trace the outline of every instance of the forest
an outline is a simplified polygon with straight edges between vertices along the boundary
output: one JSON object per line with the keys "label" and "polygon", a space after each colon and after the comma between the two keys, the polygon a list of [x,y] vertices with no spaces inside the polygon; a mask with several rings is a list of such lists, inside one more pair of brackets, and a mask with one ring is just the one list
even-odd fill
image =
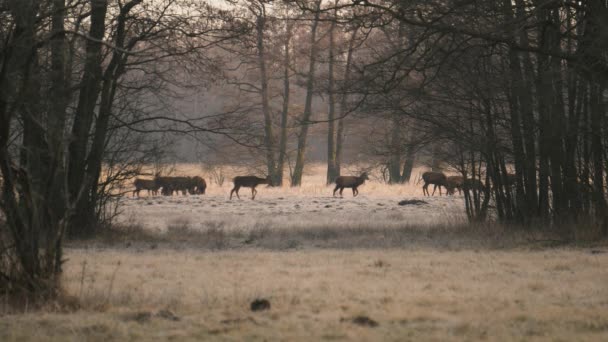
{"label": "forest", "polygon": [[608,4],[605,0],[426,0],[216,0],[0,0],[0,293],[16,293],[44,300],[56,297],[60,291],[65,241],[94,238],[109,228],[126,192],[122,187],[140,175],[154,176],[172,159],[176,139],[188,139],[201,153],[192,160],[209,166],[238,163],[267,178],[272,185],[299,188],[313,160],[323,164],[323,186],[355,171],[346,165],[358,165],[357,172],[376,172],[378,181],[398,186],[419,181],[413,169],[421,164],[435,171],[447,170],[486,187],[466,187],[460,203],[467,221],[530,231],[557,231],[568,225],[581,232],[595,230],[599,239],[608,236],[607,182],[608,162]]}

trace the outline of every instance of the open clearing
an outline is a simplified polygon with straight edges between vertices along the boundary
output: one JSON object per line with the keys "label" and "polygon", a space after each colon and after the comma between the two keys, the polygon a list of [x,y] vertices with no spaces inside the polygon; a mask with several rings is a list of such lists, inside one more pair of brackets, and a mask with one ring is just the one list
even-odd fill
{"label": "open clearing", "polygon": [[[323,166],[311,167],[311,174],[304,177],[303,186],[298,188],[283,187],[274,188],[261,185],[257,187],[258,194],[255,200],[251,200],[251,192],[249,188],[240,188],[240,200],[235,197],[230,201],[229,196],[232,186],[231,177],[221,186],[210,183],[205,196],[163,196],[134,198],[129,195],[125,200],[125,207],[120,219],[123,223],[130,225],[137,224],[153,231],[165,231],[168,226],[186,225],[194,229],[206,229],[210,227],[219,227],[223,230],[247,231],[255,228],[292,229],[296,227],[380,227],[384,228],[401,226],[405,224],[420,226],[428,225],[465,223],[466,218],[463,212],[463,203],[459,198],[442,196],[426,197],[422,196],[421,184],[412,184],[392,186],[374,181],[368,181],[359,188],[360,192],[359,196],[353,198],[351,189],[345,189],[342,198],[332,196],[333,186],[326,186]],[[418,199],[428,201],[427,205],[398,206],[398,202],[405,199]],[[194,167],[180,166],[185,172],[180,175],[194,175],[202,173]]]}
{"label": "open clearing", "polygon": [[[344,199],[331,198],[331,187],[312,185],[298,189],[272,189],[261,186],[256,201],[249,200],[248,188],[241,191],[241,200],[227,200],[231,184],[220,187],[212,185],[205,196],[145,197],[127,200],[119,221],[132,230],[106,236],[93,241],[67,243],[64,286],[69,297],[78,299],[79,304],[59,306],[22,314],[0,313],[0,340],[87,340],[96,341],[119,340],[353,340],[546,340],[608,340],[608,248],[605,242],[575,244],[498,227],[465,228],[460,197],[422,198],[420,186],[388,186],[373,182],[360,187],[361,196],[354,198],[346,190]],[[271,309],[252,313],[249,304],[258,297],[270,300]],[[399,206],[397,202],[404,199],[427,199],[428,205]],[[322,184],[319,178],[308,184]]]}

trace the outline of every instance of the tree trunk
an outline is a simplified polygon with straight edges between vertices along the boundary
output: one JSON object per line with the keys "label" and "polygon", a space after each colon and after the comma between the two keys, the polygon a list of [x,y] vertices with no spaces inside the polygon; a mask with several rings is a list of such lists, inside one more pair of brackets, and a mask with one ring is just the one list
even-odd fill
{"label": "tree trunk", "polygon": [[318,24],[319,22],[321,1],[316,1],[316,13],[311,27],[309,71],[307,77],[306,97],[304,111],[300,122],[301,126],[298,138],[298,145],[296,161],[291,181],[291,186],[300,186],[302,181],[305,159],[308,129],[310,124],[310,119],[312,111],[312,100],[314,88],[314,82],[316,63],[318,45],[316,41],[316,36]]}
{"label": "tree trunk", "polygon": [[[524,141],[521,128],[521,123],[522,109],[521,105],[523,101],[520,97],[525,91],[525,82],[522,76],[520,61],[516,51],[511,47],[508,53],[508,61],[510,74],[508,78],[510,79],[509,88],[507,92],[508,96],[510,111],[510,131],[513,148],[513,157],[516,177],[515,184],[516,201],[515,202],[514,214],[517,222],[524,223],[528,220],[530,211],[529,204],[526,200],[526,196],[524,188],[526,171],[526,157],[524,147]],[[505,9],[505,22],[511,22],[514,18],[511,1],[506,0],[502,3]],[[512,186],[506,178],[506,192],[510,192]],[[516,30],[511,26],[511,31],[516,39]],[[504,177],[507,176],[505,167]]]}
{"label": "tree trunk", "polygon": [[602,139],[602,119],[605,114],[602,101],[604,88],[597,76],[592,77],[591,92],[591,152],[593,163],[593,198],[597,219],[601,226],[604,235],[608,235],[607,205],[604,193],[604,172],[603,155],[604,149]]}
{"label": "tree trunk", "polygon": [[327,171],[326,184],[332,184],[338,175],[336,168],[336,155],[335,118],[335,87],[334,70],[335,58],[334,53],[335,47],[334,36],[334,32],[336,24],[335,19],[331,24],[329,34],[329,38],[330,42],[329,47],[328,83],[328,99],[329,103],[328,114],[328,124],[327,147]]}
{"label": "tree trunk", "polygon": [[258,14],[256,22],[257,40],[258,65],[260,72],[261,90],[262,110],[264,117],[264,145],[266,157],[266,163],[268,175],[271,177],[273,184],[279,182],[277,169],[275,161],[275,156],[276,150],[275,145],[275,141],[272,124],[272,116],[269,103],[268,79],[266,63],[265,42],[266,16],[265,9],[262,5],[261,12]]}
{"label": "tree trunk", "polygon": [[[97,211],[99,204],[99,180],[102,170],[104,153],[109,133],[109,125],[114,99],[119,78],[122,76],[127,57],[122,51],[132,49],[135,43],[132,41],[129,46],[125,46],[126,32],[126,24],[129,12],[144,0],[132,0],[124,5],[121,9],[116,21],[115,45],[119,48],[113,50],[111,59],[106,69],[103,74],[103,80],[101,89],[98,114],[95,123],[95,129],[91,144],[91,148],[86,160],[86,168],[85,177],[88,181],[84,184],[86,196],[82,199],[83,205],[83,216],[87,216],[93,222],[100,223],[100,218]],[[93,231],[89,231],[88,234],[93,234]]]}
{"label": "tree trunk", "polygon": [[[549,178],[551,174],[550,164],[551,150],[551,129],[550,125],[551,115],[550,116],[552,93],[552,84],[549,77],[551,73],[548,56],[542,53],[537,53],[538,69],[536,83],[538,101],[539,123],[539,157],[540,161],[539,178],[539,216],[544,219],[548,219],[550,206],[549,199]],[[543,49],[547,50],[549,46],[546,32],[540,27],[538,34],[542,37]],[[537,15],[539,20],[544,22],[550,19],[546,9],[540,9]]]}
{"label": "tree trunk", "polygon": [[[563,141],[564,134],[565,116],[564,111],[563,88],[561,59],[556,57],[551,57],[549,67],[550,72],[548,76],[550,80],[552,92],[550,100],[550,123],[551,131],[550,135],[551,185],[551,190],[553,201],[553,215],[557,222],[565,223],[564,220],[570,212],[567,204],[568,202],[563,190],[563,179],[562,170],[564,166],[564,139]],[[554,24],[552,28],[545,30],[546,34],[550,36],[551,50],[557,53],[561,53],[560,31],[554,27],[559,24],[559,13],[554,10],[549,13],[551,19]]]}
{"label": "tree trunk", "polygon": [[439,157],[439,148],[438,143],[433,143],[432,148],[432,152],[431,171],[436,172],[442,172],[441,163],[441,161]]}
{"label": "tree trunk", "polygon": [[69,207],[69,195],[66,191],[67,179],[64,150],[66,145],[64,135],[66,124],[67,108],[70,96],[69,89],[69,74],[67,57],[68,48],[64,30],[64,26],[66,11],[65,0],[53,0],[52,25],[53,37],[51,41],[51,81],[52,85],[50,93],[52,99],[47,120],[48,124],[48,150],[49,154],[48,193],[46,197],[52,199],[50,203],[49,220],[54,226],[54,230],[47,242],[47,259],[51,259],[52,253],[54,258],[53,263],[57,273],[61,272],[62,260],[62,243],[65,227],[65,222],[64,218],[68,215],[67,211]]}
{"label": "tree trunk", "polygon": [[401,183],[409,183],[410,181],[415,161],[415,146],[409,146],[408,145],[407,150],[403,167],[403,171],[401,177]]}
{"label": "tree trunk", "polygon": [[74,216],[69,225],[69,234],[74,235],[89,235],[92,222],[87,208],[89,202],[86,198],[88,187],[85,183],[89,181],[85,179],[86,156],[90,131],[94,116],[94,112],[102,81],[102,46],[100,42],[103,38],[105,31],[105,19],[108,5],[107,0],[91,0],[91,21],[89,33],[91,39],[87,39],[86,46],[86,57],[78,103],[72,129],[71,141],[69,148],[68,185],[72,202],[76,202]]}
{"label": "tree trunk", "polygon": [[287,20],[286,25],[286,35],[284,43],[284,49],[285,51],[283,65],[283,103],[281,115],[280,141],[279,146],[279,151],[277,167],[277,173],[278,179],[277,186],[281,186],[283,185],[285,161],[287,156],[287,126],[289,110],[290,92],[290,68],[291,70],[290,44],[292,36],[292,25]]}
{"label": "tree trunk", "polygon": [[345,117],[347,113],[348,99],[348,89],[350,82],[350,75],[355,44],[357,33],[357,29],[354,29],[350,39],[344,74],[344,84],[342,88],[342,93],[340,107],[340,118],[338,121],[338,125],[336,139],[336,174],[341,176],[341,168],[343,148],[345,129]]}
{"label": "tree trunk", "polygon": [[389,179],[389,184],[396,184],[401,182],[401,158],[402,152],[401,129],[401,124],[397,113],[393,113],[391,116],[391,129],[390,140],[388,145],[389,151],[389,159],[388,163]]}
{"label": "tree trunk", "polygon": [[[521,52],[519,55],[523,64],[523,69],[520,76],[523,83],[518,92],[518,97],[520,101],[520,105],[523,133],[523,138],[525,153],[524,182],[526,207],[527,211],[525,215],[530,218],[536,217],[539,213],[539,199],[537,177],[536,129],[533,100],[530,90],[534,87],[535,72],[528,52]],[[528,15],[525,11],[525,4],[523,0],[516,0],[516,14],[517,20],[522,20]],[[529,39],[526,30],[520,30],[520,44],[525,47],[529,46]]]}
{"label": "tree trunk", "polygon": [[[66,10],[63,0],[54,0],[51,4],[52,15],[51,20],[50,65],[50,94],[57,96],[50,105],[47,117],[40,101],[46,95],[43,90],[36,46],[37,42],[35,32],[38,4],[33,1],[27,0],[8,4],[8,8],[15,19],[15,28],[12,40],[14,48],[4,52],[5,61],[0,77],[1,96],[0,107],[0,117],[3,121],[0,130],[0,168],[3,180],[2,193],[2,209],[14,246],[8,248],[15,253],[9,256],[16,264],[1,267],[3,272],[8,267],[13,268],[1,278],[0,286],[9,292],[18,291],[32,299],[44,299],[58,295],[62,258],[61,246],[66,204],[62,184],[62,152],[65,145],[62,126],[65,121],[65,107],[67,103],[65,59],[65,37],[62,33]],[[24,125],[23,150],[21,154],[22,164],[18,165],[12,161],[8,150],[11,116],[15,111],[21,114]],[[10,65],[14,89],[10,89],[15,105],[8,109],[4,100],[6,69]],[[1,253],[11,253],[6,250]]]}

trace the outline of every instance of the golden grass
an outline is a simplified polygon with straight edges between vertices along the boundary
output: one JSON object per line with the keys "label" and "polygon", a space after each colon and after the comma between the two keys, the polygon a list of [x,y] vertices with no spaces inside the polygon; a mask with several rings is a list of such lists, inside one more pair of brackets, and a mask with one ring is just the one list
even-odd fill
{"label": "golden grass", "polygon": [[[285,253],[243,249],[239,251],[209,252],[193,250],[150,249],[142,251],[118,249],[69,249],[64,283],[69,293],[81,298],[82,309],[68,314],[48,312],[4,316],[0,321],[0,339],[4,341],[23,340],[197,340],[201,339],[226,340],[481,340],[605,340],[608,336],[608,253],[592,254],[585,250],[560,249],[535,251],[521,250],[497,251],[444,251],[424,248],[409,250],[298,250]],[[249,303],[257,297],[269,298],[271,305],[270,311],[250,312]],[[377,327],[357,326],[351,319],[358,316],[366,316],[379,323]],[[162,310],[168,310],[180,319],[163,318]]]}

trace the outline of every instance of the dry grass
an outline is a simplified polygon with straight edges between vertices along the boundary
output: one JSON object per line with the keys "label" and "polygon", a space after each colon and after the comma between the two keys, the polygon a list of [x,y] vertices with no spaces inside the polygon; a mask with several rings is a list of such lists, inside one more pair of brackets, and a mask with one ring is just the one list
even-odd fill
{"label": "dry grass", "polygon": [[[0,302],[0,341],[35,340],[63,341],[68,340],[303,340],[435,340],[608,340],[608,246],[605,241],[573,243],[540,231],[530,233],[510,227],[465,225],[460,197],[424,198],[430,203],[419,206],[398,206],[401,199],[422,199],[420,185],[390,186],[372,181],[364,185],[358,198],[332,199],[330,187],[325,186],[320,166],[315,173],[306,176],[303,188],[260,188],[257,201],[247,199],[228,201],[229,181],[222,188],[211,184],[207,196],[165,197],[128,199],[121,226],[92,241],[71,242],[66,249],[64,284],[67,297],[80,305],[50,307],[42,311],[10,314]],[[251,312],[249,306],[255,298],[267,298],[271,304],[270,310]],[[183,167],[181,174],[200,173],[197,166]]]}
{"label": "dry grass", "polygon": [[[285,340],[353,339],[358,340],[515,340],[605,340],[608,336],[608,271],[605,266],[608,261],[608,253],[592,254],[587,250],[564,249],[535,251],[523,250],[495,251],[449,251],[422,248],[409,250],[320,250],[312,249],[283,252],[252,250],[213,252],[191,250],[149,249],[144,251],[80,249],[70,249],[64,284],[69,292],[80,297],[82,309],[70,314],[48,312],[4,316],[0,322],[0,340],[7,341],[27,339],[60,340],[164,340],[168,339]],[[269,298],[271,310],[256,313],[249,311],[249,302],[258,297]],[[359,326],[351,322],[357,316],[368,317],[379,323],[377,327]]]}
{"label": "dry grass", "polygon": [[515,249],[538,250],[559,247],[582,248],[603,248],[607,243],[603,240],[573,240],[566,238],[561,234],[542,231],[532,231],[512,226],[476,224],[417,226],[406,223],[389,227],[359,225],[352,227],[319,225],[304,223],[307,225],[294,225],[287,229],[257,224],[245,230],[227,229],[222,222],[195,228],[189,220],[174,220],[162,231],[148,229],[142,226],[117,226],[102,233],[96,240],[71,241],[66,244],[71,248],[123,249],[130,248],[139,251],[158,248],[164,249],[183,250],[191,249],[209,251],[255,249],[259,250],[276,251],[316,249],[337,249],[341,250],[364,249],[404,249],[408,250],[424,248],[436,249],[444,251],[477,250],[511,250]]}

